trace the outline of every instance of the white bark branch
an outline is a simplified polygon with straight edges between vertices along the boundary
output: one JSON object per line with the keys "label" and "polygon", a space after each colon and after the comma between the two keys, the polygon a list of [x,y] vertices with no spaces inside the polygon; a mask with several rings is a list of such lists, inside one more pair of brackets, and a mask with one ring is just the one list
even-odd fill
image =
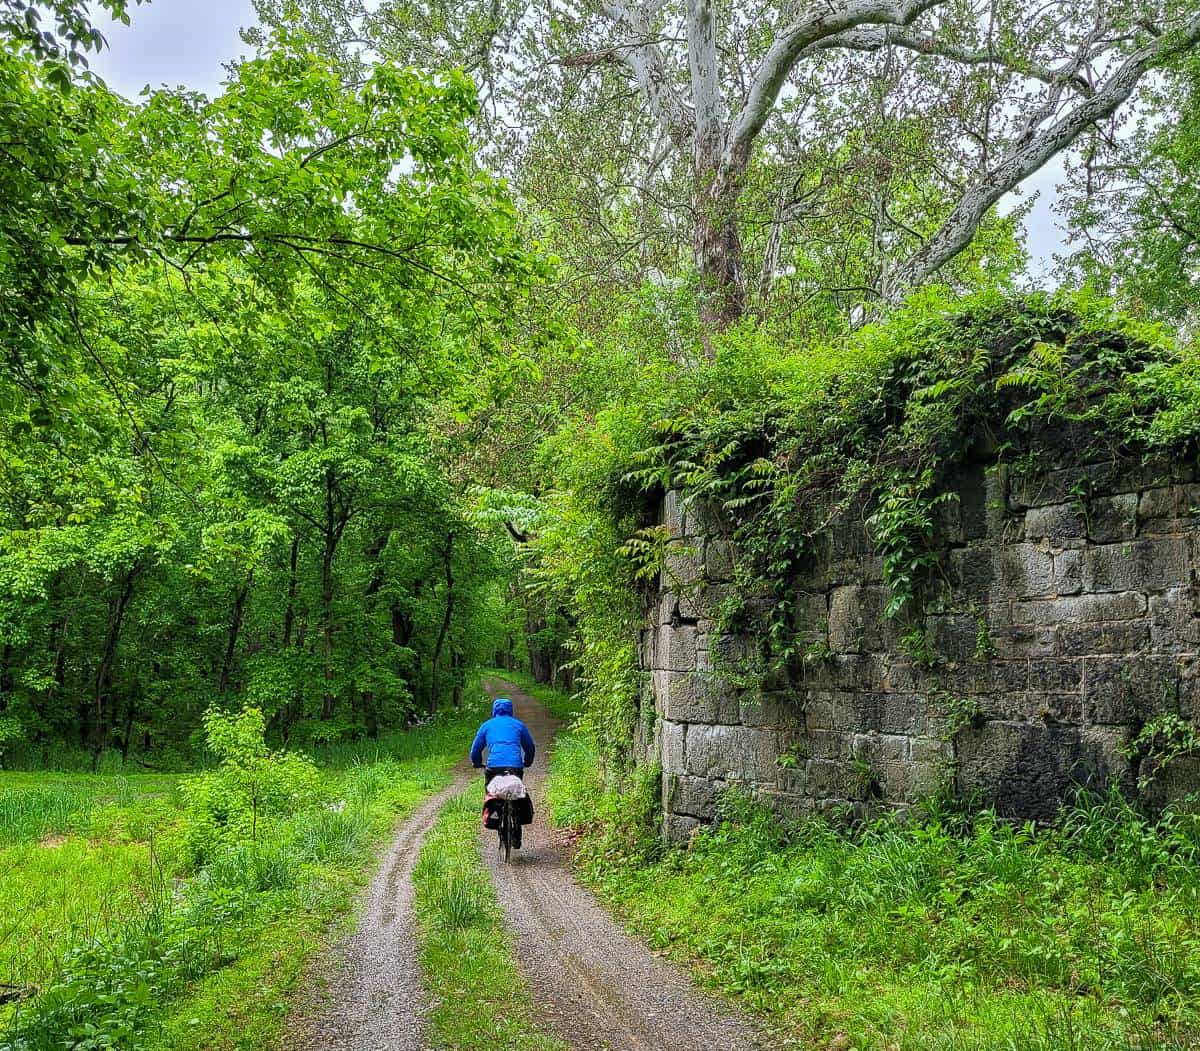
{"label": "white bark branch", "polygon": [[652,40],[650,25],[650,8],[631,8],[619,0],[606,0],[601,6],[604,13],[618,28],[627,39],[612,49],[621,62],[629,69],[646,100],[652,114],[674,144],[682,149],[691,141],[695,128],[694,115],[671,80],[662,51]]}
{"label": "white bark branch", "polygon": [[726,150],[728,162],[733,165],[742,164],[775,104],[790,72],[806,50],[824,40],[866,24],[908,26],[921,14],[945,0],[845,0],[839,6],[832,5],[806,15],[777,35],[755,74],[747,100],[730,135]]}
{"label": "white bark branch", "polygon": [[699,165],[714,167],[719,159],[725,133],[726,114],[725,103],[720,87],[715,16],[712,0],[687,0],[686,13],[689,67],[696,132],[694,144]]}
{"label": "white bark branch", "polygon": [[915,32],[908,27],[888,26],[859,27],[824,39],[808,47],[802,58],[823,50],[843,49],[867,52],[875,52],[887,46],[894,46],[918,53],[942,58],[964,65],[993,65],[1024,76],[1047,83],[1065,82],[1087,97],[1094,90],[1074,67],[1074,62],[1062,68],[1053,68],[1035,63],[1010,61],[994,52],[968,49],[940,39],[936,34]]}
{"label": "white bark branch", "polygon": [[[900,267],[885,297],[895,303],[908,291],[922,283],[967,247],[973,239],[984,216],[1003,196],[1069,146],[1088,127],[1110,116],[1129,99],[1141,78],[1172,53],[1195,46],[1200,40],[1200,14],[1187,21],[1178,31],[1166,35],[1133,52],[1091,96],[1039,132],[1032,123],[1000,162],[968,189],[948,218],[934,235]],[[1042,106],[1040,115],[1048,115]]]}

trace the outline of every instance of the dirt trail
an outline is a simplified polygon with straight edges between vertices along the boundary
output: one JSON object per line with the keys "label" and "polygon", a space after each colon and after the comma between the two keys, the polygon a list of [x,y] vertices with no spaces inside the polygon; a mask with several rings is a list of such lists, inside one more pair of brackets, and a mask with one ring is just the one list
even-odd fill
{"label": "dirt trail", "polygon": [[507,681],[493,680],[485,684],[490,694],[510,697],[541,748],[526,778],[539,808],[536,823],[524,831],[524,847],[507,867],[499,862],[491,832],[480,844],[509,923],[515,933],[518,959],[547,1025],[576,1051],[716,1051],[749,1051],[770,1046],[746,1020],[717,1005],[696,988],[688,976],[624,932],[587,892],[572,880],[563,851],[552,842],[543,803],[547,750],[559,725],[541,705]]}
{"label": "dirt trail", "polygon": [[423,1017],[427,1004],[414,935],[412,872],[423,840],[443,805],[466,786],[471,771],[465,763],[456,769],[453,783],[424,802],[400,826],[367,891],[357,930],[317,963],[316,973],[305,984],[305,994],[297,998],[298,1012],[289,1020],[287,1049],[311,1051],[424,1051]]}

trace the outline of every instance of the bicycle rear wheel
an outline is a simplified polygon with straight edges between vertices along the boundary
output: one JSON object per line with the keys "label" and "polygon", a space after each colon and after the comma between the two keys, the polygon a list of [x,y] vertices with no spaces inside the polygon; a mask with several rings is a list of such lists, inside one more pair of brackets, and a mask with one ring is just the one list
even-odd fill
{"label": "bicycle rear wheel", "polygon": [[510,801],[506,801],[502,813],[503,847],[504,862],[508,864],[511,860],[512,848],[514,838],[514,830],[515,818],[514,809]]}

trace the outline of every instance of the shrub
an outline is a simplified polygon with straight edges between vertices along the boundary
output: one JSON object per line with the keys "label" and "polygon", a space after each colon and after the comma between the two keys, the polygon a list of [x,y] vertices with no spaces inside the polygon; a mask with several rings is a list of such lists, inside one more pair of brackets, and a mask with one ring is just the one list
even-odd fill
{"label": "shrub", "polygon": [[292,814],[316,802],[320,793],[320,774],[312,760],[298,753],[270,750],[264,741],[265,723],[261,710],[250,708],[234,715],[211,708],[203,718],[207,745],[220,761],[217,768],[184,781],[182,792],[189,817],[186,838],[194,863],[211,856],[218,843],[258,838],[261,822]]}

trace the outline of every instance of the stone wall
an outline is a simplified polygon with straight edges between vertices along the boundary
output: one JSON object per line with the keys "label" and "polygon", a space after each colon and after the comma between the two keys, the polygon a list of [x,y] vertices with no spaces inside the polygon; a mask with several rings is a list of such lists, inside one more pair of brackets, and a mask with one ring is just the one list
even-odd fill
{"label": "stone wall", "polygon": [[[824,536],[811,568],[786,586],[795,594],[797,653],[790,672],[748,687],[738,670],[758,646],[752,637],[719,633],[717,610],[730,596],[735,552],[725,524],[681,511],[677,494],[667,493],[660,512],[672,538],[640,648],[656,716],[647,746],[662,762],[666,834],[678,840],[714,815],[718,794],[729,785],[753,792],[785,813],[804,814],[848,806],[856,812],[904,806],[949,784],[961,793],[974,790],[1008,816],[1050,818],[1075,784],[1105,785],[1115,779],[1135,791],[1141,761],[1128,747],[1143,723],[1165,712],[1200,719],[1200,487],[1190,466],[1111,461],[1045,470],[1029,480],[994,462],[962,468],[952,482],[959,499],[941,505],[936,544],[942,573],[923,614],[930,653],[915,662],[900,634],[913,628],[885,618],[887,591],[861,515],[843,516]],[[1168,769],[1149,791],[1169,796],[1200,786],[1198,763],[1185,759]]]}

